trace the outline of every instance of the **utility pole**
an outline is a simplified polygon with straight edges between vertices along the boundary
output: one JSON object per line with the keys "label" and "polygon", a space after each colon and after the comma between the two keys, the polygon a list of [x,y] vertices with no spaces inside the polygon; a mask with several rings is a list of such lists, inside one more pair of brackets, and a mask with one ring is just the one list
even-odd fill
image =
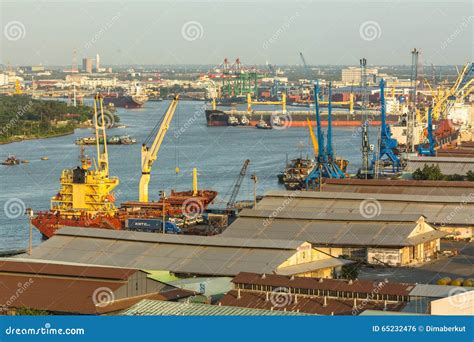
{"label": "utility pole", "polygon": [[412,90],[411,99],[411,105],[408,112],[407,119],[407,135],[406,152],[415,152],[414,144],[414,130],[416,113],[417,105],[417,90],[418,68],[418,62],[419,52],[415,47],[410,54],[412,54],[411,77],[411,92]]}
{"label": "utility pole", "polygon": [[255,209],[256,208],[257,200],[257,188],[258,178],[256,174],[254,174],[256,173],[252,174],[251,178],[253,181],[253,200],[254,204],[253,208]]}
{"label": "utility pole", "polygon": [[366,58],[360,59],[361,83],[360,82],[361,89],[361,93],[362,97],[361,101],[362,121],[363,119],[362,128],[362,174],[365,179],[369,178],[368,177],[369,167],[369,148],[368,125],[368,117],[367,113],[368,103],[368,93],[367,70],[367,62]]}

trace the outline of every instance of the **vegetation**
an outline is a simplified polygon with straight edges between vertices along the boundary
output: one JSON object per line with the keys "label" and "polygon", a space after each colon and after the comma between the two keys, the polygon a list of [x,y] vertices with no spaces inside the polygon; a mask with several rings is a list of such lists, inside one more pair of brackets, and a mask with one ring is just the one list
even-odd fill
{"label": "vegetation", "polygon": [[34,100],[25,96],[4,96],[0,98],[0,143],[5,143],[23,139],[42,138],[72,133],[76,127],[90,119],[92,114],[91,108],[86,106],[80,107],[69,107],[66,102],[39,100]]}
{"label": "vegetation", "polygon": [[452,174],[454,175],[443,175],[438,165],[429,165],[425,164],[423,169],[417,168],[412,174],[414,180],[435,180],[458,181],[462,181],[466,180],[470,181],[474,181],[474,172],[468,171],[466,175]]}
{"label": "vegetation", "polygon": [[[359,263],[353,263],[351,264],[347,264],[342,266],[341,269],[340,277],[344,279],[350,279],[354,280],[358,278],[360,266]],[[344,259],[349,259],[348,256],[343,256]]]}
{"label": "vegetation", "polygon": [[22,308],[18,308],[16,311],[16,315],[31,316],[45,316],[50,314],[47,311],[29,308],[23,307]]}

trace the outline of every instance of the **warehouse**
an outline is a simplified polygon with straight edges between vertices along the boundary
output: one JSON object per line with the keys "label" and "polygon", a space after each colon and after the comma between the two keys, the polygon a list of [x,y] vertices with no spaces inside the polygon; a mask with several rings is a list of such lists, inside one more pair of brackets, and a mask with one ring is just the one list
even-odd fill
{"label": "warehouse", "polygon": [[441,196],[406,194],[373,193],[369,194],[361,193],[329,192],[306,192],[270,191],[257,205],[256,209],[280,212],[311,212],[339,214],[346,213],[352,213],[356,215],[378,218],[383,214],[399,216],[412,214],[425,216],[427,223],[448,233],[448,237],[453,237],[457,239],[472,239],[472,231],[474,227],[474,193],[458,196]]}
{"label": "warehouse", "polygon": [[430,196],[469,196],[474,193],[474,182],[462,181],[442,181],[420,180],[414,181],[410,180],[368,179],[356,179],[347,178],[343,179],[324,179],[321,191],[328,192],[361,193],[366,194],[372,193],[387,194],[394,194]]}
{"label": "warehouse", "polygon": [[[395,266],[415,265],[429,261],[437,257],[437,253],[440,249],[440,238],[447,234],[431,227],[421,215],[381,215],[371,218],[366,218],[359,214],[335,213],[316,213],[287,208],[279,210],[279,215],[274,215],[274,211],[259,209],[247,209],[242,211],[238,219],[224,231],[223,236],[228,237],[250,237],[259,238],[263,236],[272,239],[303,239],[311,243],[315,249],[325,248],[334,256],[348,256],[354,259],[360,259],[373,264],[381,264]],[[260,203],[256,208],[262,208]]]}
{"label": "warehouse", "polygon": [[93,315],[109,313],[125,309],[144,299],[169,300],[178,300],[194,295],[194,292],[181,289],[148,278],[146,272],[135,269],[108,267],[102,267],[68,263],[47,263],[21,259],[1,259],[0,264],[0,314],[12,315],[23,314],[22,310],[37,310],[41,313],[54,314],[76,314]]}
{"label": "warehouse", "polygon": [[358,280],[324,279],[290,277],[277,275],[246,273],[242,272],[233,279],[234,289],[228,293],[220,301],[220,305],[291,312],[300,312],[325,315],[357,315],[367,309],[401,311],[410,300],[409,293],[414,288],[414,284],[393,283],[384,281],[377,282]]}
{"label": "warehouse", "polygon": [[429,157],[431,156],[412,156],[408,158],[407,165],[405,171],[412,173],[417,169],[422,169],[426,165],[432,166],[433,165],[439,167],[442,174],[445,175],[461,175],[465,176],[469,171],[474,172],[474,158],[459,157],[454,155],[450,156],[444,153],[443,156]]}
{"label": "warehouse", "polygon": [[158,234],[100,229],[67,227],[59,230],[57,234],[33,250],[32,258],[37,259],[67,262],[73,261],[96,265],[107,265],[150,270],[162,270],[185,276],[191,275],[234,276],[241,271],[275,273],[288,275],[332,277],[336,269],[351,262],[346,260],[336,258],[324,250],[314,250],[310,243],[300,240],[255,239],[250,237],[234,238],[162,234]]}

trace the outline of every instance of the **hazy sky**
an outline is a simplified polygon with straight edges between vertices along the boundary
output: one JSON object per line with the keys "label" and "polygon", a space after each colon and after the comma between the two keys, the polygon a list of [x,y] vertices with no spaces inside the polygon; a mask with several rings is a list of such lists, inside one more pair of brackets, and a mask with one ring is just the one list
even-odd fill
{"label": "hazy sky", "polygon": [[308,64],[358,64],[359,58],[366,57],[370,64],[410,64],[410,52],[415,46],[421,50],[425,64],[462,64],[473,59],[473,1],[446,1],[442,2],[393,0],[389,1],[145,1],[44,1],[0,0],[1,30],[0,63],[16,65],[71,65],[73,50],[77,49],[78,63],[85,56],[100,54],[102,64],[219,64],[226,56],[233,61],[238,56],[245,65],[263,64],[267,61],[273,64],[301,64],[298,52],[303,51]]}

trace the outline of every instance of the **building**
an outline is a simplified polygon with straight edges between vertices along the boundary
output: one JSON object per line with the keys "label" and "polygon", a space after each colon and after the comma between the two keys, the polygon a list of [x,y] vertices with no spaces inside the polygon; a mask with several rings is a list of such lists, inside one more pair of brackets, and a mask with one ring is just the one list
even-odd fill
{"label": "building", "polygon": [[330,248],[314,249],[310,243],[299,240],[258,239],[248,236],[244,238],[232,238],[216,236],[202,236],[158,234],[100,229],[64,227],[51,238],[33,250],[31,258],[64,262],[79,262],[88,264],[118,266],[126,268],[167,271],[184,276],[236,276],[240,271],[274,273],[289,275],[332,277],[336,270],[352,261],[332,257]]}
{"label": "building", "polygon": [[[391,215],[385,214],[374,217],[365,217],[360,214],[357,207],[357,213],[344,213],[324,212],[324,206],[313,205],[307,196],[312,193],[301,193],[302,198],[294,197],[293,202],[285,207],[283,198],[275,203],[273,199],[266,197],[257,205],[257,209],[245,209],[240,213],[239,218],[221,234],[226,237],[245,237],[260,238],[264,236],[271,239],[292,239],[304,237],[316,249],[324,248],[326,252],[336,257],[347,256],[353,259],[360,259],[372,264],[381,264],[393,266],[402,266],[419,264],[435,259],[440,248],[440,238],[448,234],[435,229],[428,224],[423,216],[417,215]],[[314,208],[318,208],[318,212],[314,212]],[[330,204],[334,201],[325,201]]]}
{"label": "building", "polygon": [[462,181],[441,181],[419,180],[415,181],[407,180],[355,179],[347,178],[345,179],[324,179],[321,190],[325,192],[339,192],[348,193],[371,194],[391,194],[404,195],[427,196],[468,196],[474,193],[474,182]]}
{"label": "building", "polygon": [[423,215],[430,226],[448,233],[447,237],[453,237],[457,239],[472,239],[472,233],[474,226],[474,198],[472,194],[443,196],[425,195],[420,194],[415,196],[411,194],[391,194],[388,186],[382,187],[386,193],[376,193],[326,192],[323,185],[323,192],[297,192],[271,191],[257,204],[257,209],[272,211],[283,206],[282,212],[288,211],[301,212],[314,212],[314,208],[318,208],[318,212],[334,214],[347,213],[362,217],[362,209],[368,206],[375,209],[373,215],[376,220],[381,214],[402,217],[406,215]]}
{"label": "building", "polygon": [[95,65],[95,71],[97,72],[101,72],[100,63],[100,58],[99,54],[96,54]]}
{"label": "building", "polygon": [[[346,68],[341,69],[341,78],[342,82],[346,83],[359,84],[361,83],[361,69],[358,67],[350,67]],[[375,68],[366,68],[367,72],[368,82],[371,83],[375,83],[375,77],[377,76],[378,70]]]}
{"label": "building", "polygon": [[44,311],[50,314],[74,314],[93,315],[110,313],[125,309],[143,299],[174,300],[183,299],[195,294],[192,292],[174,287],[147,277],[147,272],[136,269],[95,266],[73,263],[49,263],[20,259],[0,259],[0,268],[1,277],[0,284],[0,308],[1,314],[14,315],[25,308]]}
{"label": "building", "polygon": [[287,312],[272,310],[268,310],[248,308],[244,308],[233,306],[213,305],[197,303],[168,302],[156,300],[143,300],[130,308],[120,313],[120,315],[131,316],[278,316],[284,315],[289,316],[304,315],[306,314],[295,312]]}
{"label": "building", "polygon": [[393,283],[385,281],[377,282],[358,280],[323,279],[292,277],[270,274],[259,274],[242,272],[233,279],[234,289],[225,295],[220,301],[220,305],[289,312],[298,312],[325,315],[357,315],[366,310],[380,310],[401,311],[410,300],[410,291],[414,288],[414,284]]}
{"label": "building", "polygon": [[429,156],[410,156],[407,162],[406,171],[412,173],[418,168],[423,169],[424,165],[437,166],[441,169],[440,170],[443,175],[456,175],[454,174],[465,176],[469,171],[474,172],[474,158],[460,157],[455,154],[445,154],[442,156],[431,157]]}
{"label": "building", "polygon": [[92,73],[93,63],[93,59],[89,58],[83,58],[82,63],[82,68],[83,72],[90,73]]}
{"label": "building", "polygon": [[474,316],[474,289],[467,290],[458,288],[457,293],[453,295],[448,297],[435,300],[431,302],[430,311],[431,315],[443,315],[470,316]]}

